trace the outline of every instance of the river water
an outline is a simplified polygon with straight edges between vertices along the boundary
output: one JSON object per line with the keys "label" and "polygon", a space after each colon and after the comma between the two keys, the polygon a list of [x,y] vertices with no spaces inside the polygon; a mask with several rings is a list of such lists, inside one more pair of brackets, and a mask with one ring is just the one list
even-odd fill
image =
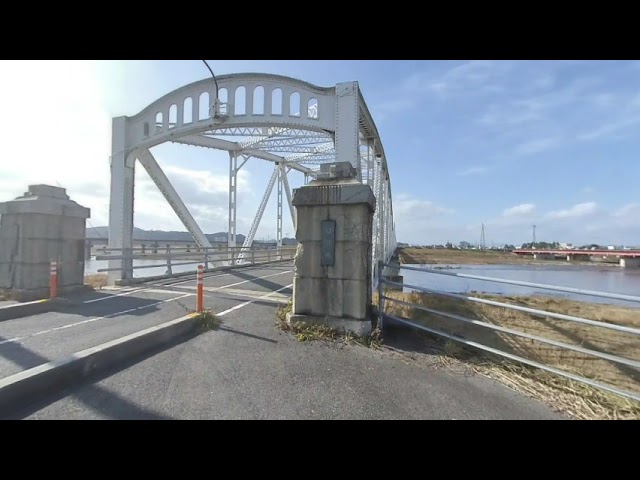
{"label": "river water", "polygon": [[[429,270],[437,272],[459,273],[567,287],[604,292],[640,296],[640,269],[596,266],[524,265],[407,265],[413,267],[424,268],[425,272],[401,269],[400,275],[404,276],[404,283],[426,288],[453,293],[463,293],[478,292],[508,295],[541,295],[554,296],[581,301],[621,305],[629,307],[640,308],[640,303],[545,290],[537,288],[519,286],[427,273]],[[404,291],[412,291],[406,287]]]}
{"label": "river water", "polygon": [[[134,260],[134,267],[148,267],[146,268],[137,268],[133,270],[133,276],[137,278],[151,276],[164,275],[166,270],[166,260],[158,259],[142,259],[138,260]],[[98,269],[108,268],[108,260],[96,260],[93,258],[85,262],[85,275],[89,275],[98,273]],[[172,273],[195,272],[198,264],[202,264],[202,261],[187,265],[172,265]],[[223,262],[209,262],[209,268],[221,266]],[[104,274],[109,272],[100,272]],[[181,260],[174,260],[178,262]]]}

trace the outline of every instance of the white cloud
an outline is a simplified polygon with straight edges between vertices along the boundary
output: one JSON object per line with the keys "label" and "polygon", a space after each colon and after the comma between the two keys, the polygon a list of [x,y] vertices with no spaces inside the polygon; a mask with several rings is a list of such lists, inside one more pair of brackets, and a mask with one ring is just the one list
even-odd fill
{"label": "white cloud", "polygon": [[[110,176],[109,159],[111,152],[111,118],[114,113],[107,110],[112,105],[107,100],[114,95],[114,85],[105,83],[107,77],[99,75],[100,66],[88,61],[0,61],[0,104],[5,114],[0,115],[0,129],[3,138],[0,148],[0,201],[6,201],[23,194],[29,185],[42,183],[64,187],[71,199],[92,210],[89,225],[108,225]],[[161,154],[155,156],[171,182],[204,231],[227,230],[228,174],[213,174],[205,169],[189,169],[182,164],[178,165],[165,162]],[[136,167],[135,214],[135,227],[185,230],[180,222],[139,163]],[[238,176],[238,206],[238,233],[246,233],[250,226],[258,201],[250,181],[250,169],[242,168]],[[187,151],[190,147],[176,147]]]}
{"label": "white cloud", "polygon": [[0,170],[0,200],[10,199],[26,191],[28,185],[40,183],[63,186],[72,199],[92,209],[92,219],[102,222],[106,214],[104,195],[108,186],[111,125],[111,118],[101,105],[101,87],[91,63],[82,61],[1,61],[0,66],[0,103],[3,113],[0,117],[0,129],[3,139],[0,143],[0,156],[2,163]]}
{"label": "white cloud", "polygon": [[[212,233],[228,229],[228,174],[214,174],[208,171],[189,169],[173,165],[167,165],[162,167],[177,192],[201,228],[206,233]],[[136,189],[135,224],[138,228],[149,229],[163,229],[184,230],[184,227],[142,167],[136,169]],[[238,191],[243,193],[238,195],[237,233],[245,233],[250,226],[248,221],[240,214],[248,212],[247,204],[253,205],[255,197],[250,187],[250,172],[246,169],[241,169],[238,173]]]}
{"label": "white cloud", "polygon": [[516,147],[515,152],[518,155],[529,155],[537,153],[557,147],[562,141],[557,137],[550,137],[548,138],[544,138],[528,141],[521,144]]}
{"label": "white cloud", "polygon": [[612,216],[618,217],[622,217],[626,218],[630,217],[634,217],[634,221],[640,216],[640,203],[631,203],[626,205],[625,205],[614,212]]}
{"label": "white cloud", "polygon": [[535,205],[530,203],[525,203],[527,204],[522,204],[511,207],[504,210],[502,216],[505,217],[519,216],[524,215],[528,215],[532,214],[535,210]]}
{"label": "white cloud", "polygon": [[434,202],[421,199],[413,195],[405,194],[394,195],[393,209],[397,232],[396,233],[399,241],[415,242],[428,242],[424,239],[434,238],[434,230],[443,229],[443,223],[451,219],[456,210],[439,205]]}
{"label": "white cloud", "polygon": [[470,167],[466,169],[457,172],[456,174],[460,176],[464,176],[481,174],[485,173],[488,169],[488,167],[484,166],[478,166],[474,167]]}
{"label": "white cloud", "polygon": [[600,107],[609,107],[617,105],[617,99],[616,95],[606,92],[608,93],[600,93],[593,95],[591,99],[594,104]]}
{"label": "white cloud", "polygon": [[577,204],[570,208],[564,210],[552,211],[546,214],[545,217],[551,219],[578,218],[593,214],[597,212],[598,210],[597,204],[594,202],[588,202],[584,203]]}
{"label": "white cloud", "polygon": [[627,128],[640,123],[640,115],[637,115],[629,117],[613,122],[609,122],[599,127],[588,132],[581,133],[576,137],[580,140],[595,140]]}
{"label": "white cloud", "polygon": [[497,80],[513,67],[510,62],[502,61],[472,60],[451,68],[438,76],[431,73],[420,73],[412,75],[405,80],[402,85],[404,90],[411,92],[430,92],[441,96],[462,95],[460,94],[471,95],[481,93],[495,93],[503,90],[502,86]]}

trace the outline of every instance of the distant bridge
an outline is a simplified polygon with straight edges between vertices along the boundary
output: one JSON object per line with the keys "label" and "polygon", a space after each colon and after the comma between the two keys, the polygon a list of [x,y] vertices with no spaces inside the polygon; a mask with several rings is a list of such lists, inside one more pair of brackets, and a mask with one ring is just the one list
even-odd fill
{"label": "distant bridge", "polygon": [[552,259],[558,256],[565,256],[567,261],[574,261],[578,259],[588,261],[594,259],[600,258],[599,262],[611,258],[616,259],[621,267],[640,267],[640,250],[571,250],[549,249],[517,249],[512,252],[519,255],[532,255],[537,259]]}
{"label": "distant bridge", "polygon": [[623,257],[640,258],[640,250],[566,250],[556,249],[558,250],[550,249],[517,249],[512,251],[513,253],[523,255],[532,255],[536,254],[549,255],[560,255],[565,256],[569,255],[574,256],[612,256]]}

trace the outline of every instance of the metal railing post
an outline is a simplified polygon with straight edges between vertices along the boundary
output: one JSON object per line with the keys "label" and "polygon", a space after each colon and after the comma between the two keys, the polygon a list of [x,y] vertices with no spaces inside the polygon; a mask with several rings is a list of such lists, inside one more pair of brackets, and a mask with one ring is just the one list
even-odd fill
{"label": "metal railing post", "polygon": [[255,249],[252,248],[251,251],[251,263],[254,264],[255,264]]}
{"label": "metal railing post", "polygon": [[382,273],[384,266],[383,260],[378,260],[377,270],[377,274],[378,306],[378,328],[381,332],[383,328],[384,305],[383,296]]}
{"label": "metal railing post", "polygon": [[167,268],[166,275],[172,275],[171,255],[170,245],[168,243],[166,247],[167,263]]}

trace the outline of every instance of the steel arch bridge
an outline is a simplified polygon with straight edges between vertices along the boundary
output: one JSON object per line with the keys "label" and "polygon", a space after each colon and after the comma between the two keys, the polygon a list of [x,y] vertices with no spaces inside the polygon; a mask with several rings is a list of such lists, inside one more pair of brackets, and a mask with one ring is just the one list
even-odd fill
{"label": "steel arch bridge", "polygon": [[[287,176],[293,172],[304,174],[305,182],[317,176],[321,164],[347,160],[356,168],[358,181],[370,185],[376,198],[372,239],[373,266],[380,260],[388,261],[396,249],[396,241],[389,171],[382,143],[374,122],[356,82],[340,83],[333,87],[319,87],[303,81],[283,76],[257,73],[242,73],[217,76],[217,85],[209,78],[181,87],[163,96],[132,117],[121,116],[113,119],[109,224],[109,247],[127,252],[133,248],[134,176],[136,160],[142,165],[199,247],[211,247],[210,243],[150,151],[152,147],[168,142],[229,151],[228,246],[236,247],[237,174],[250,157],[274,163],[274,169],[242,248],[249,248],[252,244],[272,191],[277,183],[277,246],[282,246],[282,223],[284,196],[287,202],[294,227],[296,223]],[[109,260],[116,279],[133,278],[132,259]]]}

